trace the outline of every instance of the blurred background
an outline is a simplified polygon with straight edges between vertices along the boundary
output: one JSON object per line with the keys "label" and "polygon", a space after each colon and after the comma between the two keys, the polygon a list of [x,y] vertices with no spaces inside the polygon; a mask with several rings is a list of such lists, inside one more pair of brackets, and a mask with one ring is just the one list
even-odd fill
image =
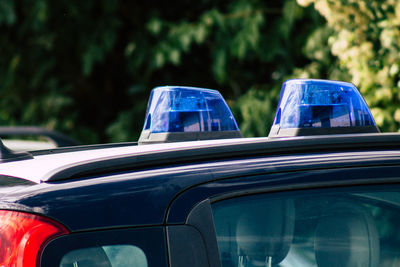
{"label": "blurred background", "polygon": [[136,141],[142,128],[149,92],[153,87],[163,85],[185,85],[217,89],[223,94],[234,113],[244,136],[267,136],[273,118],[282,82],[290,78],[316,78],[340,80],[352,82],[359,88],[370,107],[380,131],[398,131],[400,124],[400,0],[279,0],[273,1],[251,0],[178,0],[174,1],[80,0],[0,0],[0,126],[35,125],[62,132],[84,143]]}

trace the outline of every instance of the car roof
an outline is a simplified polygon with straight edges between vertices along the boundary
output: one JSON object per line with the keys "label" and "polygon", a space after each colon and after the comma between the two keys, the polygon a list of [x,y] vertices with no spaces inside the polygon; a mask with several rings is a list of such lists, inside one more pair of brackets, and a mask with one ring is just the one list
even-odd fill
{"label": "car roof", "polygon": [[[67,170],[72,167],[100,161],[104,162],[109,160],[142,155],[155,155],[163,152],[185,150],[185,149],[207,147],[211,145],[216,145],[220,146],[226,144],[238,143],[238,140],[231,139],[221,140],[198,141],[158,144],[142,145],[138,146],[136,143],[119,145],[119,144],[104,146],[87,146],[73,147],[61,149],[55,149],[36,152],[31,153],[35,156],[31,159],[1,163],[0,166],[0,175],[11,176],[28,180],[37,183],[43,182],[51,179],[54,175],[63,170]],[[248,138],[244,142],[252,142],[253,138]],[[240,140],[241,143],[245,140]]]}
{"label": "car roof", "polygon": [[283,138],[246,138],[200,141],[185,142],[145,145],[128,144],[102,147],[82,147],[70,149],[50,150],[35,154],[34,158],[12,162],[0,163],[0,175],[11,176],[29,180],[36,183],[65,180],[102,173],[149,168],[174,164],[248,156],[304,153],[330,151],[357,150],[400,149],[400,133],[384,134],[365,134],[318,136]]}

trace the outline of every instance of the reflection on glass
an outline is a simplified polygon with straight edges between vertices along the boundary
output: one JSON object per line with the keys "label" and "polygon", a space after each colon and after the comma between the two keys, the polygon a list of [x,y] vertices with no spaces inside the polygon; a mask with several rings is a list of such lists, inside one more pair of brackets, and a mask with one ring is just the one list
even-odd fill
{"label": "reflection on glass", "polygon": [[400,190],[395,191],[392,186],[390,190],[347,192],[327,192],[319,190],[293,194],[258,195],[241,197],[222,201],[213,204],[213,214],[222,264],[222,267],[259,267],[280,266],[288,267],[301,266],[327,266],[331,267],[356,266],[400,266],[400,234],[396,226],[400,224]]}
{"label": "reflection on glass", "polygon": [[134,267],[148,267],[147,260],[145,253],[139,248],[135,246],[129,245],[112,245],[108,246],[104,246],[85,248],[71,251],[64,256],[61,261],[60,267],[127,267],[125,266]]}

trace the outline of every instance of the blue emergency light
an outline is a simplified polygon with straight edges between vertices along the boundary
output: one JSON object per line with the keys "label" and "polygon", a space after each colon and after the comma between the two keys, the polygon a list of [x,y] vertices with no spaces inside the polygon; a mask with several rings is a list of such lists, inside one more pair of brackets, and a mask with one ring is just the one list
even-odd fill
{"label": "blue emergency light", "polygon": [[294,79],[284,82],[282,87],[278,106],[274,121],[268,137],[281,137],[305,135],[337,134],[356,133],[375,133],[379,131],[365,101],[354,85],[350,83],[337,81],[309,79]]}
{"label": "blue emergency light", "polygon": [[139,139],[139,143],[156,143],[198,140],[241,137],[240,131],[230,109],[219,92],[215,90],[193,87],[166,86],[153,89],[151,93],[146,113],[144,127]]}

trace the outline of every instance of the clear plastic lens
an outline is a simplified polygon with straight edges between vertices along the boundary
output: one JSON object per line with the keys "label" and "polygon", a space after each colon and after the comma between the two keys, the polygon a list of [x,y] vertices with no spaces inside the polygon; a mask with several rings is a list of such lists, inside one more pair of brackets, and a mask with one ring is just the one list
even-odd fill
{"label": "clear plastic lens", "polygon": [[280,128],[320,128],[341,127],[364,126],[374,126],[375,122],[365,102],[354,85],[349,83],[318,80],[289,80],[283,84],[280,102],[278,108],[274,124],[280,124]]}
{"label": "clear plastic lens", "polygon": [[229,108],[218,91],[213,90],[188,87],[159,87],[152,91],[146,115],[144,130],[148,130],[153,133],[178,132],[203,132],[226,131],[239,131],[236,122]]}
{"label": "clear plastic lens", "polygon": [[33,267],[37,266],[38,256],[45,244],[54,238],[68,233],[68,230],[61,225],[49,219],[35,215],[21,212],[4,210],[0,210],[0,266],[20,266]]}

